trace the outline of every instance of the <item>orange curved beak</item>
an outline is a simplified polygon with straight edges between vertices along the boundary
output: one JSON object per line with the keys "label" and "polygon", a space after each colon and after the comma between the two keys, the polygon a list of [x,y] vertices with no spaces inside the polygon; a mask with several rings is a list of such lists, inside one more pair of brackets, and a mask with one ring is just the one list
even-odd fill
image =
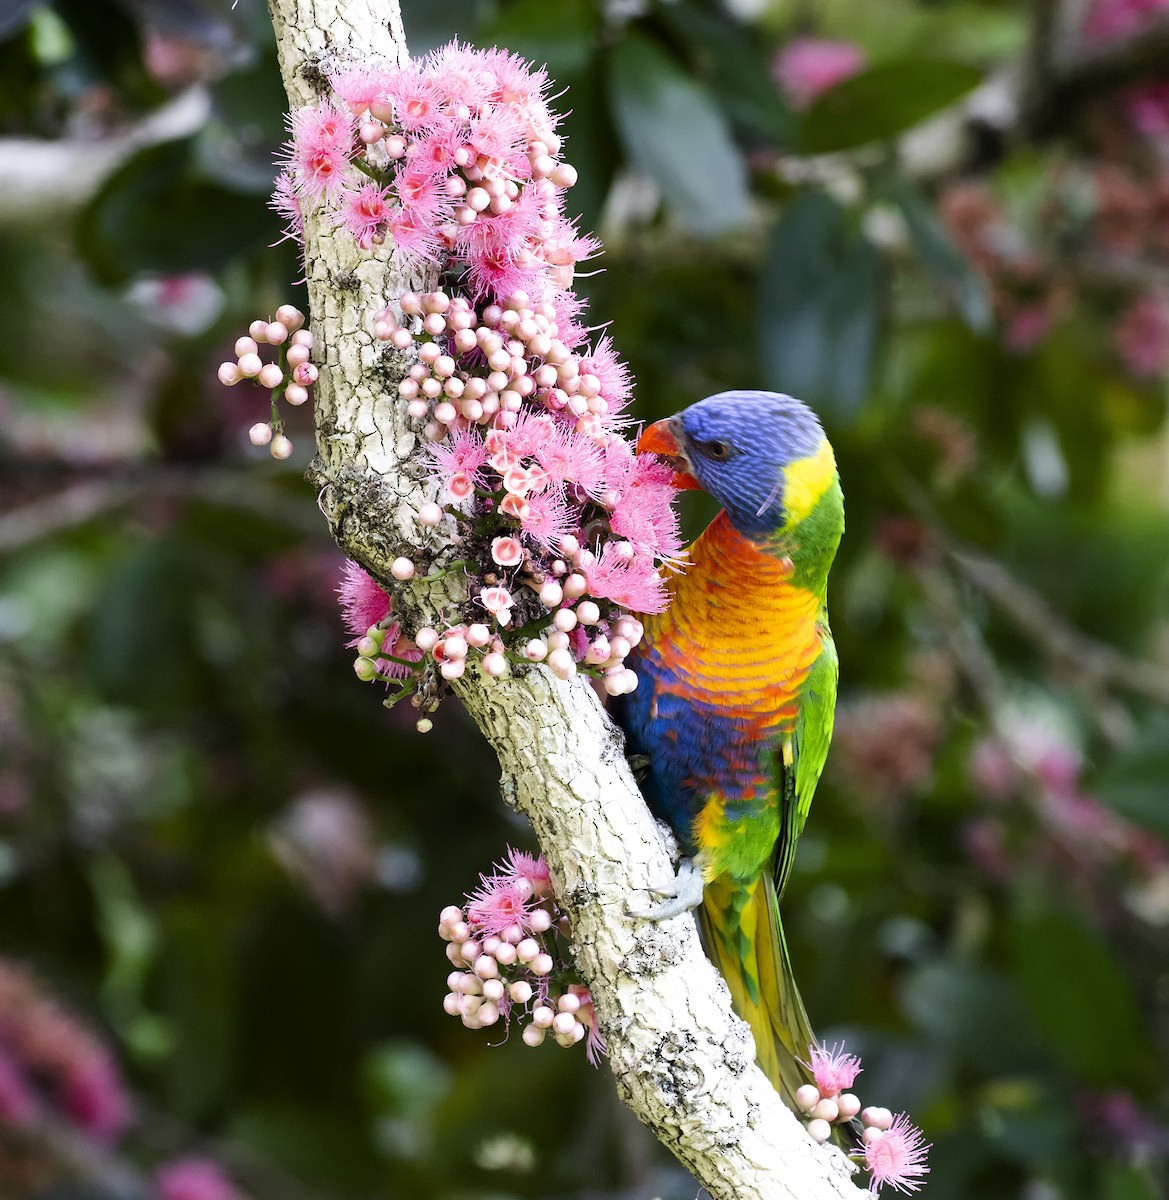
{"label": "orange curved beak", "polygon": [[686,471],[677,469],[679,462],[688,464],[676,433],[675,417],[654,422],[644,430],[637,441],[636,450],[637,454],[650,453],[658,455],[670,461],[675,467],[673,485],[680,490],[700,490],[701,485],[693,475]]}

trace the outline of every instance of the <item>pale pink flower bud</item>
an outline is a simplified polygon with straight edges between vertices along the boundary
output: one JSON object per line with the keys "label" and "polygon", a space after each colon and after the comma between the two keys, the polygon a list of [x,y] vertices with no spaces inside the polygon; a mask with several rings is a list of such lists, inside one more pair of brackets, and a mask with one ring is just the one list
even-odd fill
{"label": "pale pink flower bud", "polygon": [[439,505],[433,502],[425,502],[418,509],[418,522],[424,526],[434,527],[440,524],[443,518],[443,512]]}
{"label": "pale pink flower bud", "polygon": [[310,352],[308,348],[302,345],[294,344],[289,347],[286,353],[287,362],[292,368],[308,362],[310,356]]}
{"label": "pale pink flower bud", "polygon": [[287,402],[294,406],[298,406],[306,402],[309,398],[309,394],[306,388],[298,384],[293,383],[288,385],[285,389],[283,394]]}
{"label": "pale pink flower bud", "polygon": [[524,648],[524,656],[531,661],[536,662],[542,661],[546,658],[548,651],[548,647],[544,640],[536,638],[527,642]]}
{"label": "pale pink flower bud", "polygon": [[560,1013],[575,1014],[579,1009],[581,1004],[580,999],[576,994],[569,992],[561,996],[557,1002],[557,1008]]}
{"label": "pale pink flower bud", "polygon": [[600,619],[600,610],[598,605],[592,601],[583,600],[576,606],[576,612],[577,618],[582,625],[595,625]]}
{"label": "pale pink flower bud", "polygon": [[533,938],[526,938],[519,942],[516,948],[519,961],[526,964],[532,962],[540,952],[540,944]]}
{"label": "pale pink flower bud", "polygon": [[[512,945],[516,945],[525,938],[524,929],[518,924],[513,923],[506,928],[501,935],[504,941]],[[525,900],[531,897],[535,890],[530,881],[524,877],[516,881],[516,887]]]}
{"label": "pale pink flower bud", "polygon": [[527,923],[529,927],[535,932],[539,933],[544,932],[551,928],[552,922],[552,916],[546,909],[538,908],[529,915]]}
{"label": "pale pink flower bud", "polygon": [[821,1098],[811,1110],[811,1116],[815,1119],[821,1119],[830,1123],[836,1121],[839,1116],[839,1108],[835,1100],[830,1098]]}
{"label": "pale pink flower bud", "polygon": [[819,1088],[812,1084],[805,1084],[797,1089],[795,1095],[795,1101],[799,1112],[809,1113],[821,1100]]}
{"label": "pale pink flower bud", "polygon": [[465,671],[465,660],[444,661],[440,666],[440,672],[443,678],[449,681],[455,680],[461,677]]}
{"label": "pale pink flower bud", "polygon": [[259,422],[250,427],[248,434],[250,442],[256,446],[263,446],[268,444],[272,438],[272,430],[270,424],[263,422]]}
{"label": "pale pink flower bud", "polygon": [[302,329],[293,334],[292,341],[294,345],[302,345],[311,350],[314,344],[314,338],[312,332],[306,329]]}
{"label": "pale pink flower bud", "polygon": [[371,681],[377,676],[378,670],[376,663],[371,658],[358,656],[353,663],[353,668],[357,678],[365,682]]}
{"label": "pale pink flower bud", "polygon": [[462,909],[454,905],[447,905],[440,913],[439,919],[441,924],[452,925],[463,920],[464,916]]}
{"label": "pale pink flower bud", "polygon": [[256,343],[265,343],[267,340],[267,322],[262,320],[257,319],[249,324],[249,335]]}
{"label": "pale pink flower bud", "polygon": [[479,623],[473,623],[467,627],[466,636],[466,641],[469,646],[480,648],[486,645],[491,639],[491,632],[485,624]]}
{"label": "pale pink flower bud", "polygon": [[625,682],[622,671],[607,673],[602,684],[607,695],[614,696],[618,696],[625,693]]}
{"label": "pale pink flower bud", "polygon": [[610,656],[610,645],[603,635],[598,635],[596,639],[590,646],[586,654],[586,662],[596,665],[606,662]]}
{"label": "pale pink flower bud", "polygon": [[544,1005],[540,1005],[535,1008],[532,1013],[532,1024],[538,1028],[542,1029],[546,1029],[551,1027],[555,1018],[555,1014],[551,1007]]}
{"label": "pale pink flower bud", "polygon": [[257,341],[253,338],[249,336],[242,336],[236,340],[234,347],[234,353],[238,359],[249,354],[256,354],[258,349]]}
{"label": "pale pink flower bud", "polygon": [[573,1014],[565,1012],[561,1012],[555,1015],[552,1025],[552,1029],[555,1034],[564,1035],[571,1035],[577,1023],[576,1017]]}
{"label": "pale pink flower bud", "polygon": [[386,128],[380,121],[370,121],[362,122],[359,131],[359,136],[362,142],[368,145],[373,145],[382,140],[386,132]]}
{"label": "pale pink flower bud", "polygon": [[437,630],[432,627],[421,627],[414,636],[414,641],[418,648],[425,653],[430,652],[438,642],[440,636]]}
{"label": "pale pink flower bud", "polygon": [[269,446],[270,453],[274,459],[283,461],[289,458],[293,452],[293,444],[284,434],[277,434],[272,440]]}
{"label": "pale pink flower bud", "polygon": [[524,1043],[529,1046],[534,1047],[541,1045],[545,1039],[546,1035],[544,1028],[539,1027],[533,1023],[525,1027],[522,1032],[521,1036]]}
{"label": "pale pink flower bud", "polygon": [[254,378],[259,375],[264,365],[258,354],[251,352],[241,356],[238,362],[238,368],[241,375],[247,378]]}
{"label": "pale pink flower bud", "polygon": [[[445,400],[436,405],[434,412],[435,419],[445,425],[453,424],[459,414],[453,404]],[[435,396],[441,393],[441,388],[435,388]],[[437,379],[428,381],[437,384]]]}
{"label": "pale pink flower bud", "polygon": [[512,1001],[522,1005],[527,1003],[533,994],[533,989],[530,983],[525,980],[519,980],[512,983],[508,986],[508,993]]}
{"label": "pale pink flower bud", "polygon": [[622,660],[627,657],[631,649],[628,639],[621,636],[615,636],[611,638],[609,643],[611,656],[616,660]]}
{"label": "pale pink flower bud", "polygon": [[884,1131],[889,1129],[893,1122],[893,1114],[888,1108],[871,1106],[865,1108],[860,1115],[863,1124]]}
{"label": "pale pink flower bud", "polygon": [[472,963],[479,957],[481,948],[479,942],[474,939],[469,939],[462,943],[461,949],[463,958],[468,964]]}
{"label": "pale pink flower bud", "polygon": [[410,559],[403,557],[398,557],[392,562],[390,570],[391,575],[396,579],[400,581],[405,581],[411,579],[415,573],[415,565]]}
{"label": "pale pink flower bud", "polygon": [[831,1136],[831,1125],[825,1120],[817,1118],[809,1121],[806,1126],[809,1136],[815,1141],[822,1144],[828,1141]]}
{"label": "pale pink flower bud", "polygon": [[481,979],[498,978],[498,963],[493,955],[486,953],[482,953],[475,960],[473,967],[475,974]]}
{"label": "pale pink flower bud", "polygon": [[447,659],[456,660],[465,658],[468,650],[468,644],[465,638],[458,634],[449,634],[444,639],[442,645],[443,651]]}
{"label": "pale pink flower bud", "polygon": [[585,576],[574,572],[565,579],[563,584],[564,596],[570,600],[574,600],[585,594],[588,586]]}
{"label": "pale pink flower bud", "polygon": [[517,960],[517,951],[515,946],[504,941],[497,950],[495,956],[501,966],[512,966]]}
{"label": "pale pink flower bud", "polygon": [[275,346],[283,344],[288,338],[290,331],[283,323],[277,320],[269,323],[266,332],[266,341],[271,345]]}
{"label": "pale pink flower bud", "polygon": [[[431,399],[437,399],[442,393],[442,382],[436,378],[426,377],[419,385],[419,389],[423,395]],[[454,421],[456,414],[452,407],[450,411],[449,421],[444,421],[445,424]],[[441,419],[436,407],[436,418]]]}
{"label": "pale pink flower bud", "polygon": [[506,657],[501,652],[493,652],[485,655],[482,661],[482,669],[489,677],[500,677],[507,673],[508,665]]}
{"label": "pale pink flower bud", "polygon": [[443,1007],[445,1012],[451,1016],[458,1016],[460,996],[455,993],[448,993],[443,1000]]}
{"label": "pale pink flower bud", "polygon": [[503,997],[505,993],[505,987],[502,981],[498,979],[490,979],[483,983],[483,994],[486,1000],[497,1004]]}
{"label": "pale pink flower bud", "polygon": [[307,387],[316,383],[319,376],[318,368],[310,362],[305,362],[297,366],[293,371],[295,382],[303,386]]}
{"label": "pale pink flower bud", "polygon": [[546,636],[546,640],[549,651],[560,650],[567,650],[572,642],[568,635],[558,630],[555,630]]}
{"label": "pale pink flower bud", "polygon": [[305,319],[304,313],[292,304],[283,304],[276,311],[276,319],[288,329],[294,333],[304,325]]}
{"label": "pale pink flower bud", "polygon": [[871,1146],[881,1139],[886,1131],[876,1126],[868,1125],[863,1129],[862,1136],[862,1143],[867,1146]]}
{"label": "pale pink flower bud", "polygon": [[837,1098],[840,1120],[851,1120],[860,1112],[861,1106],[859,1098],[851,1093],[842,1093]]}
{"label": "pale pink flower bud", "polygon": [[556,630],[565,633],[567,633],[574,629],[578,623],[578,618],[576,614],[572,609],[566,608],[561,608],[555,614],[553,618],[553,625]]}
{"label": "pale pink flower bud", "polygon": [[538,594],[541,602],[549,609],[555,608],[563,601],[563,588],[556,580],[548,579],[541,586]]}
{"label": "pale pink flower bud", "polygon": [[[388,157],[395,160],[404,157],[407,151],[407,145],[405,139],[399,135],[390,135],[385,140],[385,150]],[[374,113],[371,107],[371,115],[377,116],[382,119],[381,113]]]}
{"label": "pale pink flower bud", "polygon": [[553,184],[561,188],[571,188],[577,182],[578,174],[576,168],[566,162],[562,162],[548,173],[548,177]]}
{"label": "pale pink flower bud", "polygon": [[237,362],[224,362],[219,366],[217,374],[219,381],[226,386],[233,386],[239,382],[243,377]]}
{"label": "pale pink flower bud", "polygon": [[263,387],[269,389],[275,389],[283,383],[284,373],[278,364],[270,363],[262,366],[257,378],[259,384]]}

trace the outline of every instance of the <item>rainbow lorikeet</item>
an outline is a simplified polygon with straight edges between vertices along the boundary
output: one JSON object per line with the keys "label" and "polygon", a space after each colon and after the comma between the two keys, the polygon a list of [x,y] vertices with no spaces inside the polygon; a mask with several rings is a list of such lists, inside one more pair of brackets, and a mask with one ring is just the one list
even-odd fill
{"label": "rainbow lorikeet", "polygon": [[837,659],[826,610],[827,577],[844,527],[843,500],[832,449],[811,409],[789,396],[758,390],[715,394],[644,430],[637,451],[660,454],[673,462],[680,486],[702,487],[725,506],[690,549],[688,567],[671,581],[672,602],[664,613],[648,617],[634,666],[640,680],[621,713],[631,754],[649,759],[642,785],[652,810],[670,824],[686,855],[676,881],[655,891],[665,899],[641,915],[662,920],[696,906],[705,947],[729,985],[735,1008],[753,1029],[759,1064],[789,1104],[809,1076],[801,1065],[815,1040],[795,984],[780,920],[779,905],[830,742],[837,688]]}

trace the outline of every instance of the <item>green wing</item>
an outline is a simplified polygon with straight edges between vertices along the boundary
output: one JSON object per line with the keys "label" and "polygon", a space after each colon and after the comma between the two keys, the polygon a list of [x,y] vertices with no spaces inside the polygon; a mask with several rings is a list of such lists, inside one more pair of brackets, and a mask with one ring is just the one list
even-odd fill
{"label": "green wing", "polygon": [[826,613],[822,610],[818,625],[822,649],[801,689],[799,710],[791,750],[791,764],[786,766],[781,747],[777,757],[782,799],[782,824],[775,855],[773,871],[777,896],[781,898],[794,861],[797,842],[807,819],[816,786],[824,768],[832,735],[838,683],[838,660]]}

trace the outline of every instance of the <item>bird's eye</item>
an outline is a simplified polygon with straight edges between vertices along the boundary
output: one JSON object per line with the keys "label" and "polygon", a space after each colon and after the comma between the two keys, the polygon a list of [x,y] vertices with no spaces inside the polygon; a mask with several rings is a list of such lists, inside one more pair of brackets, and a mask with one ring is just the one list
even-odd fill
{"label": "bird's eye", "polygon": [[707,443],[704,448],[708,456],[716,460],[725,460],[730,456],[731,448],[727,442],[720,440],[714,440]]}

